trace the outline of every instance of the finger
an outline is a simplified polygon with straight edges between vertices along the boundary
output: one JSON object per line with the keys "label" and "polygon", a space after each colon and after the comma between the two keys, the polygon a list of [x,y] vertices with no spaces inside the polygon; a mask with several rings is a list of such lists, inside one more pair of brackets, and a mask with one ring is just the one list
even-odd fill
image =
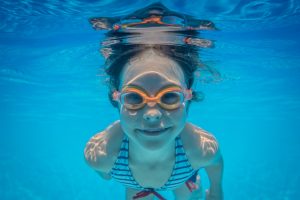
{"label": "finger", "polygon": [[209,195],[209,190],[207,188],[205,191],[206,195]]}

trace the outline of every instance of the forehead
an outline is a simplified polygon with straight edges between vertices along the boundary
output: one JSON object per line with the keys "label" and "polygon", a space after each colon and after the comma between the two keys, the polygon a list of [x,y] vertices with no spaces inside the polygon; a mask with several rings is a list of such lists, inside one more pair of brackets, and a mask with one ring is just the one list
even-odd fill
{"label": "forehead", "polygon": [[163,75],[156,72],[152,72],[152,71],[143,74],[126,83],[121,86],[123,88],[126,86],[132,86],[137,87],[141,89],[146,91],[147,93],[154,94],[158,92],[160,90],[167,87],[174,86],[178,86],[182,88],[186,88],[185,87],[179,80],[171,80],[166,77]]}
{"label": "forehead", "polygon": [[125,65],[121,73],[120,80],[120,89],[128,85],[134,85],[142,88],[147,91],[151,91],[156,90],[169,85],[177,85],[182,87],[186,87],[185,86],[184,74],[181,68],[176,62],[169,58],[158,55],[154,52],[149,51],[137,56]]}

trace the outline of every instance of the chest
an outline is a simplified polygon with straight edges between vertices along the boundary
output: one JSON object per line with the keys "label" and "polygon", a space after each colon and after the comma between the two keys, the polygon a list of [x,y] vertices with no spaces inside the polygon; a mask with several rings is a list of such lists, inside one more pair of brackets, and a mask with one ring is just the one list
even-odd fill
{"label": "chest", "polygon": [[161,164],[157,164],[152,166],[147,166],[139,165],[141,166],[135,165],[137,166],[131,165],[129,164],[130,169],[134,179],[143,187],[148,188],[158,188],[163,186],[168,180],[173,172],[174,160],[172,161]]}

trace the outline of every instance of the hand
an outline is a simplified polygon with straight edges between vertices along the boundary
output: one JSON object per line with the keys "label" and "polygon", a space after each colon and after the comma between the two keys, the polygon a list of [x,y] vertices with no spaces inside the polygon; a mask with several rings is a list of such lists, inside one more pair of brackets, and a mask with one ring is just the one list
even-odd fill
{"label": "hand", "polygon": [[218,193],[210,193],[210,190],[207,189],[205,193],[206,193],[205,196],[205,200],[223,200],[223,194],[222,192]]}

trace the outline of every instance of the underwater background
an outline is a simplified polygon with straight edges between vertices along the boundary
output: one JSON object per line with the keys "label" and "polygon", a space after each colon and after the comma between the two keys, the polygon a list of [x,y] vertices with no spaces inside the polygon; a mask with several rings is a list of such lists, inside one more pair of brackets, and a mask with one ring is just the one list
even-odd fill
{"label": "underwater background", "polygon": [[[55,0],[41,1],[29,0],[17,1],[1,0],[0,5],[0,180],[0,200],[68,200],[125,199],[124,187],[114,180],[104,181],[83,160],[83,150],[90,137],[118,119],[118,113],[109,102],[101,68],[105,59],[99,53],[100,46],[99,42],[103,40],[105,31],[94,31],[88,21],[90,17],[126,15],[138,9],[157,1],[113,1],[109,0],[97,1],[63,1]],[[223,77],[217,81],[207,80],[197,81],[197,89],[205,94],[204,101],[191,104],[188,120],[214,134],[219,141],[225,164],[223,181],[225,200],[300,200],[300,165],[298,160],[300,156],[300,79],[300,2],[296,0],[230,0],[202,1],[166,0],[161,2],[169,9],[191,15],[197,18],[212,20],[220,30],[201,32],[201,37],[214,40],[215,48],[201,50],[200,57],[204,63],[215,68]],[[204,188],[209,186],[206,175],[201,171]],[[174,199],[170,191],[162,194],[169,199]]]}

